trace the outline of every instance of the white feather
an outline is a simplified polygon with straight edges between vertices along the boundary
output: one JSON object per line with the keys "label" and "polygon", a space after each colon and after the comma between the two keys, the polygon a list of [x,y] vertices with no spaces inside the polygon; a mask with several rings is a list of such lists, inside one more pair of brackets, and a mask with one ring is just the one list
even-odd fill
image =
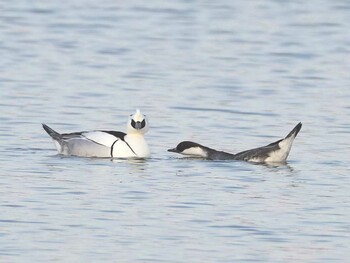
{"label": "white feather", "polygon": [[181,152],[182,154],[187,155],[193,156],[197,156],[205,158],[207,157],[207,152],[205,151],[200,147],[191,147],[186,149],[182,152]]}
{"label": "white feather", "polygon": [[83,136],[90,140],[91,140],[99,144],[101,144],[107,147],[111,147],[112,145],[118,138],[111,134],[105,132],[99,131],[90,131],[92,132],[87,132],[83,133]]}
{"label": "white feather", "polygon": [[[149,127],[146,116],[141,114],[141,113],[138,109],[135,114],[130,117],[128,121],[128,134],[123,137],[125,138],[119,138],[107,132],[99,131],[94,131],[82,132],[81,135],[75,133],[66,135],[59,139],[54,138],[50,135],[53,138],[56,148],[60,154],[81,156],[88,157],[109,157],[130,158],[134,157],[145,158],[150,156],[150,150],[144,138],[143,134],[147,132]],[[145,120],[145,126],[141,129],[134,129],[131,125],[132,120],[137,121],[141,121]],[[43,128],[50,134],[50,127]]]}
{"label": "white feather", "polygon": [[124,141],[121,140],[117,141],[113,147],[113,157],[125,158],[132,157],[146,158],[150,156],[150,151],[148,146],[142,134],[130,134],[125,136]]}
{"label": "white feather", "polygon": [[294,135],[281,141],[279,144],[280,149],[269,153],[269,156],[270,157],[266,158],[265,162],[282,162],[286,161],[287,158],[291,149],[292,144],[295,138],[295,136]]}

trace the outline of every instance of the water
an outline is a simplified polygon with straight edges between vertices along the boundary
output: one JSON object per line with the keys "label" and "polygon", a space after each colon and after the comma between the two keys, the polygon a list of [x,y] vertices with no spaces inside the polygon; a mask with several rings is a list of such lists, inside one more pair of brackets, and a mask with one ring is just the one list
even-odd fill
{"label": "water", "polygon": [[[349,259],[350,217],[349,165],[350,63],[348,58],[350,51],[350,6],[348,1],[212,1],[77,1],[19,1],[2,2],[0,21],[0,87],[0,168],[0,262],[344,262]],[[58,156],[50,139],[40,125],[45,122],[62,133],[92,129],[111,129],[124,131],[127,117],[138,107],[148,115],[151,127],[147,137],[153,157],[146,161],[94,159]],[[208,161],[183,158],[165,151],[183,140],[192,140],[217,149],[235,152],[266,144],[285,136],[301,120],[304,125],[294,143],[287,165],[274,167],[240,162]]]}

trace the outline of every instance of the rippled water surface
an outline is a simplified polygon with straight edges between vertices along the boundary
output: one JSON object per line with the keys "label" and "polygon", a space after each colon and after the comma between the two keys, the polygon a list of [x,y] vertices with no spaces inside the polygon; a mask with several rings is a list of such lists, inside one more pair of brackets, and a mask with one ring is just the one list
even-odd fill
{"label": "rippled water surface", "polygon": [[[0,262],[346,262],[350,255],[350,171],[349,167],[350,115],[350,5],[348,1],[123,1],[101,0],[29,1],[19,0],[2,3],[0,19],[0,168]],[[149,117],[151,128],[146,137],[152,152],[152,158],[145,160],[119,160],[67,157],[57,155],[52,142],[41,127],[41,123],[46,123],[62,133],[93,129],[125,130],[126,117],[138,107]],[[255,165],[243,162],[211,161],[184,158],[165,151],[183,140],[192,140],[217,149],[236,152],[272,142],[285,136],[301,120],[304,126],[295,141],[286,166]]]}

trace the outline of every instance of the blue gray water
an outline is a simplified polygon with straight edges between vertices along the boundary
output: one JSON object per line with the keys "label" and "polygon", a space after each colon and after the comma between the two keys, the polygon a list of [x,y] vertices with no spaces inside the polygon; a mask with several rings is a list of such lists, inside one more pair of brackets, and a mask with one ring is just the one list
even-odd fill
{"label": "blue gray water", "polygon": [[[0,9],[0,91],[0,262],[346,262],[350,255],[350,171],[349,167],[350,115],[350,1],[257,1],[128,1],[96,0],[32,1],[2,1]],[[69,132],[93,129],[111,129],[124,131],[127,118],[137,107],[148,115],[151,127],[147,137],[153,158],[142,161],[64,157],[57,155],[52,142],[41,127],[42,122],[61,132]],[[165,151],[183,140],[192,140],[217,149],[235,152],[270,143],[285,136],[301,120],[304,125],[294,143],[287,166],[267,166],[238,162],[208,161],[183,158]]]}

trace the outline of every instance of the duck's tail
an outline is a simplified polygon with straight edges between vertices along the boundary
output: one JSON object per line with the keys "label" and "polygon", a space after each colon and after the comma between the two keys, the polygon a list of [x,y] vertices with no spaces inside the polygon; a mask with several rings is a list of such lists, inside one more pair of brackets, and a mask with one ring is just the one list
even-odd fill
{"label": "duck's tail", "polygon": [[286,139],[287,139],[293,136],[295,138],[301,129],[302,125],[302,124],[300,121],[294,128],[285,138]]}
{"label": "duck's tail", "polygon": [[302,126],[302,124],[300,121],[286,137],[278,142],[278,145],[280,149],[271,153],[269,158],[267,158],[267,161],[274,162],[285,162],[290,152],[293,142],[295,138],[299,132]]}
{"label": "duck's tail", "polygon": [[42,124],[43,128],[50,136],[51,137],[55,140],[60,140],[62,136],[57,132],[55,131],[51,128],[45,124]]}

